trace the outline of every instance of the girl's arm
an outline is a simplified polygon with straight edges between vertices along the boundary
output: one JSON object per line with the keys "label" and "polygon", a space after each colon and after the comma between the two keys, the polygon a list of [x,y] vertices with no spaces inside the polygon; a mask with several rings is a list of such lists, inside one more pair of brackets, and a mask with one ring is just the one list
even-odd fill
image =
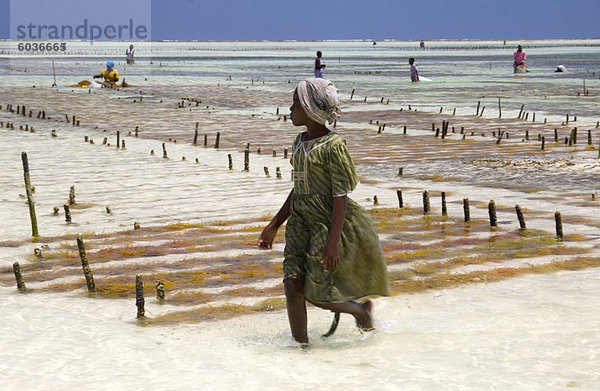
{"label": "girl's arm", "polygon": [[347,201],[347,196],[344,196],[333,197],[332,222],[328,240],[325,245],[322,258],[321,263],[325,263],[325,271],[332,271],[339,263],[339,242],[346,213]]}
{"label": "girl's arm", "polygon": [[293,189],[292,189],[283,205],[278,212],[269,223],[262,231],[258,241],[258,245],[259,249],[271,249],[273,241],[276,235],[279,228],[287,219],[290,215],[291,199],[292,199]]}

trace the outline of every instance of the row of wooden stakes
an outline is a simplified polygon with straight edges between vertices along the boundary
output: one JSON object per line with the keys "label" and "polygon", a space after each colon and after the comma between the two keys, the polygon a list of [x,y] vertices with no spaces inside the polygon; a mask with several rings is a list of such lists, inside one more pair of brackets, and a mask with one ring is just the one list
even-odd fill
{"label": "row of wooden stakes", "polygon": [[[494,200],[490,200],[488,204],[488,212],[490,224],[491,227],[497,227],[498,224],[497,219],[496,208]],[[561,213],[558,211],[555,212],[555,221],[556,235],[558,239],[562,240],[564,236],[563,234]],[[423,213],[427,214],[431,212],[429,192],[425,190],[423,193]],[[515,205],[515,209],[521,230],[527,229],[523,213],[519,205]],[[470,213],[470,206],[468,198],[463,198],[463,205],[464,221],[469,222],[471,218]],[[441,191],[441,210],[442,216],[447,216],[446,193]],[[401,190],[397,190],[397,196],[400,208],[404,207],[403,195]],[[377,197],[375,197],[375,204],[377,204]]]}
{"label": "row of wooden stakes", "polygon": [[[77,244],[83,271],[84,276],[86,280],[86,284],[89,294],[96,294],[96,286],[91,268],[86,255],[85,246],[82,238],[80,235],[77,239]],[[141,275],[136,275],[136,296],[137,318],[143,318],[145,315],[145,302],[143,290],[143,283]],[[22,291],[26,290],[25,280],[21,272],[20,266],[18,262],[13,262],[13,271],[15,275],[18,290]],[[158,300],[163,301],[165,297],[164,283],[161,281],[157,281],[156,286]]]}
{"label": "row of wooden stakes", "polygon": [[[80,235],[77,239],[77,244],[88,293],[96,294],[96,286],[94,281],[93,274],[86,255],[85,246],[82,238]],[[136,296],[137,318],[142,318],[146,315],[144,307],[145,303],[143,289],[143,283],[141,275],[136,275]],[[21,272],[19,262],[14,262],[13,269],[17,284],[17,288],[22,291],[26,290],[25,281]],[[488,205],[488,212],[491,227],[496,227],[498,223],[496,212],[495,202],[491,200]],[[555,219],[556,235],[559,240],[563,239],[562,219],[559,211],[555,212]],[[520,206],[516,204],[515,208],[521,231],[527,229],[524,217]],[[163,281],[157,281],[155,285],[157,293],[158,300],[162,302],[165,298],[165,290]],[[429,193],[428,191],[423,191],[423,213],[427,214],[431,212]],[[464,197],[463,201],[464,221],[469,222],[471,218],[470,213],[469,199]],[[447,217],[446,196],[446,192],[441,192],[442,215]],[[404,207],[402,191],[398,189],[396,192],[400,208]],[[39,259],[44,260],[40,253],[36,253]],[[374,196],[374,203],[378,204],[377,196]],[[136,224],[135,229],[139,229],[139,225]]]}

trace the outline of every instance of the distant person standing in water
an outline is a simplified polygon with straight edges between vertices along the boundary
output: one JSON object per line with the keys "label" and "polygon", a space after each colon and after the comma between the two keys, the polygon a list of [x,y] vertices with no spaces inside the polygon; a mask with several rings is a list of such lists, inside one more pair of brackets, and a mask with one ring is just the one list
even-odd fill
{"label": "distant person standing in water", "polygon": [[414,82],[419,82],[419,76],[418,69],[414,62],[415,62],[415,59],[413,58],[409,58],[409,62],[411,75],[411,81]]}
{"label": "distant person standing in water", "polygon": [[323,78],[322,72],[321,70],[327,65],[321,63],[322,52],[318,50],[316,54],[317,56],[315,60],[315,66],[314,70],[315,78]]}
{"label": "distant person standing in water", "polygon": [[526,57],[526,52],[523,50],[522,45],[519,44],[517,49],[514,53],[513,55],[514,57],[514,61],[513,65],[514,73],[523,72],[527,72],[525,63]]}
{"label": "distant person standing in water", "polygon": [[131,65],[135,63],[134,60],[134,46],[132,43],[126,51],[126,63]]}
{"label": "distant person standing in water", "polygon": [[420,43],[420,47],[423,48],[424,48],[425,44],[423,40],[421,40]]}

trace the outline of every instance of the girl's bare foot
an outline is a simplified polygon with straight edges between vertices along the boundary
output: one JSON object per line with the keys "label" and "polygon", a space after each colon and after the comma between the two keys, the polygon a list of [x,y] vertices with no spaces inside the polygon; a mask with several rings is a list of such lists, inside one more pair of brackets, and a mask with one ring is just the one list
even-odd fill
{"label": "girl's bare foot", "polygon": [[356,317],[356,322],[358,327],[362,332],[367,331],[371,331],[375,329],[373,322],[372,314],[373,304],[369,299],[361,303],[356,303],[362,308],[363,312],[359,317]]}

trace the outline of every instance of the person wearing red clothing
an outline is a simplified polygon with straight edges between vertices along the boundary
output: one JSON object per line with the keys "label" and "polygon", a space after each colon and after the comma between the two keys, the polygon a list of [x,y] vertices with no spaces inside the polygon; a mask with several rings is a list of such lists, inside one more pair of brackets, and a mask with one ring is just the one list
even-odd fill
{"label": "person wearing red clothing", "polygon": [[318,50],[316,54],[317,56],[315,60],[315,66],[314,70],[315,78],[323,78],[322,72],[321,70],[327,65],[321,63],[322,52]]}

